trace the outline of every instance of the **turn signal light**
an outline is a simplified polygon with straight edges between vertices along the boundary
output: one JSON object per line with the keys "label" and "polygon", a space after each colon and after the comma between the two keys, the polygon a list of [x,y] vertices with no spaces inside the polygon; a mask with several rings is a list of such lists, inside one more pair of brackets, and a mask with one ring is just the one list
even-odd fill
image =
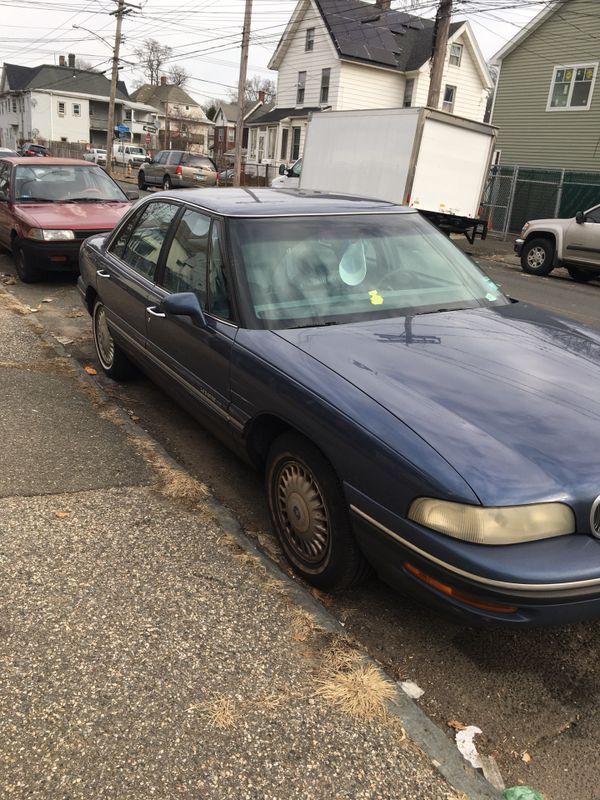
{"label": "turn signal light", "polygon": [[512,614],[517,612],[519,608],[512,606],[498,604],[478,599],[462,592],[432,577],[408,562],[404,562],[405,569],[415,577],[425,584],[450,597],[462,603],[476,608],[482,610],[502,614]]}

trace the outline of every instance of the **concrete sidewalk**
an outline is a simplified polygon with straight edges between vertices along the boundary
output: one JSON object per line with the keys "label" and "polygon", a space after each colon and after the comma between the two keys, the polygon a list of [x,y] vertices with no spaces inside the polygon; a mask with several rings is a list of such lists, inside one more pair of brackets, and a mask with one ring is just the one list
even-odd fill
{"label": "concrete sidewalk", "polygon": [[231,516],[105,397],[90,378],[36,328],[35,319],[7,293],[0,293],[0,442],[0,732],[0,797],[48,800],[147,800],[151,798],[268,798],[438,800],[497,797],[482,780],[467,768],[454,746],[372,661],[366,660],[336,622],[304,590],[256,551],[240,532]]}
{"label": "concrete sidewalk", "polygon": [[493,236],[489,234],[485,240],[477,238],[472,245],[463,235],[452,236],[453,242],[465,252],[477,259],[479,258],[492,261],[497,261],[515,265],[519,265],[519,260],[514,251],[514,242],[517,237],[513,235],[509,235],[505,240]]}

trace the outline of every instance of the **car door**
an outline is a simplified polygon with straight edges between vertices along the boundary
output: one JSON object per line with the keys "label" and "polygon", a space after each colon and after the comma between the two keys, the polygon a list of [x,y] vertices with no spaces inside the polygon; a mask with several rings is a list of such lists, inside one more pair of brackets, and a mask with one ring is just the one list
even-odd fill
{"label": "car door", "polygon": [[10,246],[10,235],[12,224],[12,215],[10,207],[10,186],[11,164],[7,162],[0,161],[0,242],[7,246]]}
{"label": "car door", "polygon": [[596,206],[585,213],[585,217],[583,223],[577,223],[574,219],[570,224],[567,232],[565,250],[565,259],[600,266],[600,206]]}
{"label": "car door", "polygon": [[198,297],[205,314],[206,326],[185,316],[166,315],[160,311],[160,303],[147,308],[147,347],[149,355],[162,363],[183,388],[203,407],[227,421],[230,398],[230,363],[232,347],[238,330],[235,320],[224,258],[222,225],[220,221],[189,207],[177,222],[177,226],[164,258],[158,281],[163,297],[180,292],[193,292]]}
{"label": "car door", "polygon": [[155,185],[161,183],[165,164],[169,153],[169,151],[160,151],[152,162],[144,167],[144,173],[146,177],[146,182]]}
{"label": "car door", "polygon": [[105,307],[109,326],[114,337],[129,351],[144,350],[146,335],[146,308],[161,299],[155,283],[155,273],[171,224],[181,209],[181,205],[171,202],[155,201],[146,204],[120,227],[106,251],[106,257],[97,270],[97,289],[99,297]]}

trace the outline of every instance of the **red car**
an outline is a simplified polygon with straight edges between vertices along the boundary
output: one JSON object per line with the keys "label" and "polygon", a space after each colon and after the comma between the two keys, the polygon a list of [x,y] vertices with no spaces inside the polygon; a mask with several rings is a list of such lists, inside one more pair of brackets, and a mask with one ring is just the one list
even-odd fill
{"label": "red car", "polygon": [[45,271],[77,271],[80,245],[85,238],[112,229],[130,207],[131,200],[138,198],[138,191],[126,193],[98,166],[82,160],[41,157],[23,157],[19,158],[0,158],[0,244],[11,250],[15,258],[17,272],[21,280],[28,283],[40,280]]}

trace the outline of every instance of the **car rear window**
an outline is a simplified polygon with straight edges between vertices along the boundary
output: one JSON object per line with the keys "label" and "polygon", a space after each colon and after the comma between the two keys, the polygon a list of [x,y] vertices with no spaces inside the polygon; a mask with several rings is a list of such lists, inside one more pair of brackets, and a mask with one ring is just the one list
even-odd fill
{"label": "car rear window", "polygon": [[216,172],[216,168],[214,164],[211,159],[205,156],[193,154],[188,154],[184,159],[182,163],[186,166],[198,168],[202,167]]}

